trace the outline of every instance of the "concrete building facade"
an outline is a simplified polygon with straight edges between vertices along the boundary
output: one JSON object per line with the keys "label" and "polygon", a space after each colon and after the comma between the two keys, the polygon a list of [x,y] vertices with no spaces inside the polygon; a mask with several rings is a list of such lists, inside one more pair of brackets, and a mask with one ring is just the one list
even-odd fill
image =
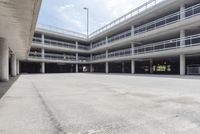
{"label": "concrete building facade", "polygon": [[[36,28],[31,48],[28,59],[20,60],[20,73],[56,73],[89,72],[115,73],[150,74],[163,74],[186,75],[196,75],[200,74],[200,0],[150,0],[150,1],[123,16],[100,29],[92,33],[88,36],[83,34],[52,27],[50,26],[43,26],[41,25]],[[13,72],[17,72],[14,69]]]}

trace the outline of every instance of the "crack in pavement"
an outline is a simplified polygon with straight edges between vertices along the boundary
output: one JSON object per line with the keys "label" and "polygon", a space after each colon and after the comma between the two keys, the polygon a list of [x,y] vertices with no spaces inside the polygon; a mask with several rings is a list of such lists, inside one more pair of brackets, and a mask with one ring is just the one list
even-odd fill
{"label": "crack in pavement", "polygon": [[59,134],[67,134],[64,130],[64,129],[61,124],[50,109],[45,100],[42,96],[37,88],[33,82],[31,82],[33,86],[33,87],[36,91],[38,95],[39,99],[40,97],[41,102],[44,107],[46,112],[48,113],[50,120],[51,121],[53,125],[56,130],[56,133]]}

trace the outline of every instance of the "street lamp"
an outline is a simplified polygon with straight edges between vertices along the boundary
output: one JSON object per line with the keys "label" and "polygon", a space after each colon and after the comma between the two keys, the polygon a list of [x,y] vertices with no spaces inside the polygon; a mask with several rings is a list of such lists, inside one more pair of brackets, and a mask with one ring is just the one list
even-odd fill
{"label": "street lamp", "polygon": [[87,39],[89,36],[89,8],[85,7],[83,9],[87,11]]}

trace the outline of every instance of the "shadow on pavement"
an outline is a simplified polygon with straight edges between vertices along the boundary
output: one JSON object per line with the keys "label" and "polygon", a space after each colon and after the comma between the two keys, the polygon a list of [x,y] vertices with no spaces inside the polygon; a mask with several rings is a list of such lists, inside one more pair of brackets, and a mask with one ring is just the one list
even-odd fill
{"label": "shadow on pavement", "polygon": [[19,77],[19,76],[15,77],[10,77],[10,80],[7,82],[0,82],[0,100],[10,88],[15,82]]}

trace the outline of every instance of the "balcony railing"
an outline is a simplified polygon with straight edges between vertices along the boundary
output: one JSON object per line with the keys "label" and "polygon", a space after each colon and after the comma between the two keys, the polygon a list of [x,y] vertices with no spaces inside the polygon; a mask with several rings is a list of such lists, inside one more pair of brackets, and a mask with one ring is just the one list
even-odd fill
{"label": "balcony railing", "polygon": [[133,17],[134,16],[138,15],[142,12],[151,7],[156,5],[161,2],[165,0],[151,0],[141,6],[135,9],[119,18],[113,21],[105,26],[101,28],[89,35],[90,38],[93,37],[98,34],[107,30],[112,27],[116,26],[116,25],[129,19]]}
{"label": "balcony railing", "polygon": [[67,48],[75,49],[76,47],[76,45],[72,43],[62,42],[63,41],[58,41],[47,39],[45,39],[44,43],[45,41],[45,45],[54,46],[62,47]]}
{"label": "balcony railing", "polygon": [[161,27],[163,27],[167,25],[169,25],[173,23],[175,23],[181,20],[180,16],[182,15],[180,14],[184,14],[185,18],[183,19],[186,19],[194,16],[199,14],[200,12],[200,4],[198,4],[181,11],[177,12],[161,18],[146,24],[140,26],[135,28],[134,31],[135,35],[150,31],[157,29]]}
{"label": "balcony railing", "polygon": [[106,58],[106,54],[102,54],[94,56],[93,55],[92,60],[96,61],[94,60],[98,60],[105,59]]}
{"label": "balcony railing", "polygon": [[125,50],[114,51],[116,52],[111,52],[108,54],[108,58],[117,57],[130,56],[132,53],[132,49],[123,49]]}
{"label": "balcony railing", "polygon": [[48,59],[53,60],[51,59],[56,60],[72,61],[76,61],[76,56],[66,55],[59,54],[55,54],[45,53],[45,59]]}
{"label": "balcony railing", "polygon": [[42,29],[43,29],[55,32],[59,33],[73,36],[85,39],[87,39],[87,35],[80,33],[68,30],[60,28],[54,26],[48,25],[39,24],[38,26],[37,24],[37,28]]}
{"label": "balcony railing", "polygon": [[[59,41],[47,39],[44,40],[44,45],[53,46],[65,48],[76,49],[76,44],[70,43]],[[78,44],[78,49],[87,50],[91,49],[90,48],[90,46],[82,45]],[[38,37],[33,37],[33,43],[37,43],[41,44],[42,43],[42,39]]]}
{"label": "balcony railing", "polygon": [[108,40],[108,44],[109,43],[122,39],[126,38],[131,36],[131,30],[127,30],[129,31],[124,32],[109,38]]}
{"label": "balcony railing", "polygon": [[78,57],[79,61],[85,62],[90,61],[90,57],[86,57],[80,56]]}
{"label": "balcony railing", "polygon": [[96,48],[105,44],[106,44],[106,40],[101,40],[103,41],[100,41],[96,43],[92,44],[92,48]]}

